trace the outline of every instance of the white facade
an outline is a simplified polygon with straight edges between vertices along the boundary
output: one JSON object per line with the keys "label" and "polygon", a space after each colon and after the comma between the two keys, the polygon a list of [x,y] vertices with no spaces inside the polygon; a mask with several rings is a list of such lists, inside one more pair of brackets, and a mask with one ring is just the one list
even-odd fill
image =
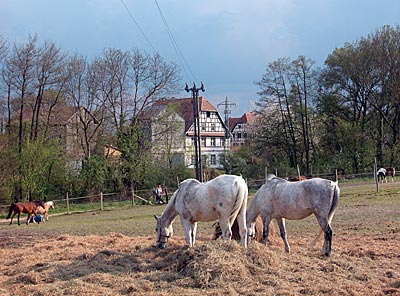
{"label": "white facade", "polygon": [[[185,166],[194,168],[195,150],[193,135],[194,136],[192,98],[179,99],[163,100],[155,102],[146,112],[144,116],[150,127],[153,153],[159,157],[173,157],[180,162],[184,162]],[[199,97],[200,113],[200,128],[201,144],[200,149],[204,168],[222,168],[221,159],[226,150],[225,143],[225,126],[217,110],[203,97]],[[227,146],[229,148],[229,141]]]}

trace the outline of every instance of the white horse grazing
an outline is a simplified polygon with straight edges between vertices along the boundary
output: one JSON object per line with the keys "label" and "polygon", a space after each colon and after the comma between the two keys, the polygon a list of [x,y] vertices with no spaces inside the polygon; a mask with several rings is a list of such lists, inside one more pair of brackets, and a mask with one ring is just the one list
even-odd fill
{"label": "white horse grazing", "polygon": [[269,227],[271,219],[276,219],[280,230],[280,234],[284,242],[286,251],[290,253],[290,247],[287,240],[285,225],[285,219],[296,220],[300,220],[314,214],[322,230],[325,234],[325,242],[322,252],[329,257],[331,250],[332,232],[331,223],[340,195],[340,189],[337,183],[329,180],[317,178],[298,182],[290,182],[274,176],[267,181],[256,193],[249,206],[247,213],[247,226],[250,239],[255,233],[254,226],[257,216],[261,215],[264,224],[263,237],[263,243],[267,243],[269,231]]}
{"label": "white horse grazing", "polygon": [[201,183],[195,179],[188,179],[180,183],[179,188],[177,189],[160,217],[155,216],[157,221],[156,230],[157,234],[156,243],[158,248],[164,249],[168,239],[173,233],[172,223],[178,214],[185,232],[186,243],[190,246],[194,245],[198,221],[203,222],[215,221],[218,220],[222,231],[222,237],[228,241],[232,237],[231,226],[237,216],[239,224],[241,242],[243,246],[247,247],[246,209],[247,205],[248,189],[246,182],[242,177],[231,175],[221,175],[205,183]]}
{"label": "white horse grazing", "polygon": [[44,203],[44,207],[40,206],[37,207],[36,213],[38,214],[42,214],[46,220],[47,222],[48,220],[48,213],[49,209],[54,209],[54,203],[53,201],[49,201],[49,202]]}

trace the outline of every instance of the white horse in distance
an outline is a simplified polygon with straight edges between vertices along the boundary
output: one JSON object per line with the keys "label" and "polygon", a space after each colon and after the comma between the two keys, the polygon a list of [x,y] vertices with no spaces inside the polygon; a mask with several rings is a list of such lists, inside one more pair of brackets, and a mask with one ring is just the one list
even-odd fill
{"label": "white horse in distance", "polygon": [[329,256],[331,251],[332,230],[330,225],[339,200],[340,190],[337,183],[326,179],[317,178],[296,182],[291,182],[274,176],[267,181],[256,193],[249,206],[247,213],[247,226],[250,239],[254,235],[255,231],[254,227],[257,216],[261,215],[264,224],[263,237],[263,243],[267,243],[270,221],[275,218],[280,230],[280,234],[284,242],[286,252],[290,252],[290,247],[287,240],[285,225],[285,219],[294,220],[300,220],[314,214],[322,230],[325,234],[325,241],[323,249],[324,256]]}
{"label": "white horse in distance", "polygon": [[53,201],[49,201],[45,203],[44,202],[44,207],[40,206],[37,207],[36,214],[40,214],[44,216],[45,220],[48,221],[48,215],[49,209],[54,209],[54,203]]}
{"label": "white horse in distance", "polygon": [[190,246],[194,246],[197,228],[197,222],[208,222],[218,220],[222,231],[222,237],[226,240],[230,240],[232,235],[231,227],[236,217],[239,223],[239,229],[242,245],[247,247],[246,210],[247,205],[248,189],[246,182],[241,176],[227,175],[221,175],[205,183],[201,183],[195,179],[188,179],[180,183],[179,188],[177,189],[160,217],[155,216],[157,222],[156,229],[157,234],[156,245],[159,249],[164,249],[168,240],[173,234],[172,224],[177,215],[179,215],[185,234],[186,243]]}

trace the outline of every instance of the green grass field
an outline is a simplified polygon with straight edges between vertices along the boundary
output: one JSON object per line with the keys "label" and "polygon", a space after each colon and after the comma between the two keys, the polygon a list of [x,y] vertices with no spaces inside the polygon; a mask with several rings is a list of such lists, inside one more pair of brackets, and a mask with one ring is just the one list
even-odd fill
{"label": "green grass field", "polygon": [[[110,233],[120,233],[131,236],[145,236],[154,234],[155,221],[153,214],[160,215],[164,209],[166,205],[133,205],[128,202],[108,204],[103,211],[99,210],[99,204],[80,205],[74,208],[75,212],[68,214],[62,214],[66,211],[66,207],[57,207],[54,211],[50,210],[50,220],[45,223],[24,225],[26,215],[21,216],[21,226],[16,226],[16,218],[13,225],[8,226],[9,221],[2,220],[0,225],[3,230],[23,230],[29,229],[36,232],[49,232],[57,234],[66,233],[76,235],[106,235]],[[341,190],[341,198],[332,224],[335,232],[345,232],[355,228],[360,232],[378,232],[384,227],[391,227],[393,221],[400,222],[400,183],[388,183],[380,185],[380,191],[376,193],[376,184],[372,181],[347,182],[340,184]],[[289,237],[301,233],[311,232],[316,233],[319,228],[314,217],[310,217],[299,221],[287,221],[287,228]],[[198,236],[209,236],[213,233],[212,223],[203,223],[199,222]],[[174,221],[174,229],[175,235],[183,235],[179,217]]]}

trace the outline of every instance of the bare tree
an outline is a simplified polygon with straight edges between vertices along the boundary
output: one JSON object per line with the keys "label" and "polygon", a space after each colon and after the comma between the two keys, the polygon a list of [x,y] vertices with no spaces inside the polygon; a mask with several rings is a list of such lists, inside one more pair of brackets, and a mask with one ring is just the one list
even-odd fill
{"label": "bare tree", "polygon": [[[0,111],[1,109],[0,116],[1,116],[0,121],[0,134],[4,133],[5,127],[9,122],[10,117],[9,112],[9,108],[5,107],[7,105],[7,107],[10,101],[10,93],[9,95],[10,90],[9,83],[8,84],[9,79],[5,78],[3,74],[2,77],[3,79],[0,80],[0,89],[1,91],[2,87],[3,82],[6,87],[7,91],[7,104],[5,100],[2,95],[0,103],[1,105]],[[3,63],[7,55],[9,46],[7,41],[0,35],[0,66],[2,70],[2,75],[4,71],[3,68]],[[6,116],[6,112],[8,113]]]}
{"label": "bare tree", "polygon": [[132,119],[135,120],[138,114],[155,101],[177,90],[179,79],[179,70],[176,64],[172,63],[167,63],[160,55],[156,53],[152,56],[140,53],[136,48],[132,54],[132,72],[131,70],[132,91],[131,95],[133,98],[133,102]]}
{"label": "bare tree", "polygon": [[37,36],[31,37],[30,35],[28,42],[19,46],[15,44],[10,56],[6,61],[4,75],[10,83],[10,90],[13,89],[13,92],[19,101],[19,116],[18,139],[18,151],[21,155],[23,140],[23,121],[25,102],[26,97],[33,93],[34,80],[35,76],[35,64],[37,56],[37,50],[36,46],[37,40]]}
{"label": "bare tree", "polygon": [[[65,80],[63,74],[63,69],[65,66],[65,62],[66,54],[62,53],[60,48],[58,48],[53,42],[45,42],[43,46],[38,49],[37,58],[35,65],[35,76],[36,80],[35,87],[37,94],[33,105],[32,112],[30,138],[35,140],[38,136],[40,118],[43,100],[46,90],[50,90],[60,93],[64,85]],[[51,108],[47,108],[47,112],[51,111]],[[48,128],[46,125],[45,132]],[[48,119],[50,116],[48,112]]]}
{"label": "bare tree", "polygon": [[66,90],[65,94],[68,101],[76,109],[78,121],[75,127],[75,133],[81,147],[84,152],[86,158],[91,158],[92,144],[97,141],[98,133],[104,120],[104,103],[99,93],[98,88],[100,90],[101,80],[99,80],[95,70],[89,66],[84,58],[76,55],[68,61],[68,80],[66,86]]}

